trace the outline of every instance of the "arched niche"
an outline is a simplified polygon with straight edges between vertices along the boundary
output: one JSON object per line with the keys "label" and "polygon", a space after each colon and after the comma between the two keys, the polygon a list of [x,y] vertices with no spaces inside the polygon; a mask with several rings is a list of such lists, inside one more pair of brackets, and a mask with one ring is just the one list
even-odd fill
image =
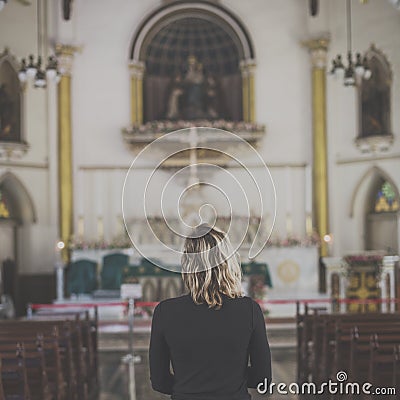
{"label": "arched niche", "polygon": [[131,116],[132,124],[139,125],[145,122],[160,120],[212,120],[219,119],[254,122],[254,48],[248,32],[239,18],[223,6],[205,1],[183,2],[171,2],[156,9],[145,18],[137,30],[132,41],[130,53],[131,83]]}
{"label": "arched niche", "polygon": [[13,57],[7,49],[0,55],[0,142],[10,142],[19,143],[23,141],[22,128],[22,90],[18,75],[18,65],[14,57]]}
{"label": "arched niche", "polygon": [[2,195],[6,202],[6,206],[9,211],[9,218],[15,221],[16,224],[21,225],[30,224],[36,222],[36,211],[30,194],[20,180],[11,172],[8,172],[1,176],[0,177],[0,192]]}
{"label": "arched niche", "polygon": [[359,88],[359,138],[367,138],[385,136],[391,136],[391,96],[392,74],[389,62],[383,53],[372,44],[365,55],[368,61],[369,67],[372,73],[370,79],[362,79]]}
{"label": "arched niche", "polygon": [[[353,193],[350,209],[350,217],[354,218],[356,225],[356,232],[362,233],[362,237],[359,238],[359,247],[368,250],[383,250],[396,253],[399,251],[399,239],[398,234],[399,214],[398,203],[400,199],[399,191],[394,181],[388,173],[375,165],[367,171],[360,180]],[[379,193],[385,182],[390,186],[393,195],[394,207],[378,207],[382,201],[378,199]]]}

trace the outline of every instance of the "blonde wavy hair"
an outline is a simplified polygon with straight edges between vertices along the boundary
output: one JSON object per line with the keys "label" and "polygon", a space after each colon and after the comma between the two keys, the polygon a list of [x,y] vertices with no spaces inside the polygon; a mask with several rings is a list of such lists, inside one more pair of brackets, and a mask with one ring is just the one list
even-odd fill
{"label": "blonde wavy hair", "polygon": [[216,228],[203,223],[195,229],[186,238],[181,262],[182,266],[182,278],[195,304],[207,304],[209,308],[221,309],[223,303],[222,298],[222,293],[231,298],[243,297],[241,285],[242,276],[239,255],[233,251],[227,234]]}

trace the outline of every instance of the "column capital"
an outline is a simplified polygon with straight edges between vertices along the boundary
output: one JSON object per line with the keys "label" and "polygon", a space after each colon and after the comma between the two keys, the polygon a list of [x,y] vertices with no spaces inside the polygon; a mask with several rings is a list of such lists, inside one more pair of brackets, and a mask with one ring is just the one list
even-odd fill
{"label": "column capital", "polygon": [[132,59],[129,63],[129,65],[130,75],[137,78],[143,78],[143,77],[145,70],[145,63],[141,61],[133,60]]}
{"label": "column capital", "polygon": [[245,59],[240,61],[240,69],[242,73],[242,74],[246,74],[253,73],[255,69],[256,65],[256,63],[255,59]]}
{"label": "column capital", "polygon": [[62,75],[71,75],[74,55],[82,52],[82,46],[76,46],[64,44],[56,44],[55,51],[59,65],[59,69]]}
{"label": "column capital", "polygon": [[311,57],[312,66],[321,69],[326,67],[327,63],[327,52],[329,44],[330,39],[326,36],[327,37],[321,37],[307,40],[300,43],[309,50]]}

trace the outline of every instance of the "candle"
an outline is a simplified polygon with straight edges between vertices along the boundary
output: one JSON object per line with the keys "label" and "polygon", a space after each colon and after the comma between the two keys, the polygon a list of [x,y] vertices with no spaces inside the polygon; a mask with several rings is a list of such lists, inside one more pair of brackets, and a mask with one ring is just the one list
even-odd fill
{"label": "candle", "polygon": [[293,232],[293,224],[292,217],[290,213],[287,213],[286,218],[286,225],[287,235],[290,236]]}
{"label": "candle", "polygon": [[84,218],[83,216],[79,216],[78,218],[77,231],[78,237],[79,239],[83,239],[84,233]]}
{"label": "candle", "polygon": [[98,217],[97,226],[97,234],[99,239],[103,239],[104,237],[104,228],[103,217]]}
{"label": "candle", "polygon": [[311,213],[307,213],[306,218],[306,233],[308,236],[312,235],[313,229],[312,224],[312,220]]}

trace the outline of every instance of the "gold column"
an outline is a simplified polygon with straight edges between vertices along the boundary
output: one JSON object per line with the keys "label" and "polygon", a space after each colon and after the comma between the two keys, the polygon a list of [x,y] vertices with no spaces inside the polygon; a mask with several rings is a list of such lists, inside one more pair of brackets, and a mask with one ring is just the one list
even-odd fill
{"label": "gold column", "polygon": [[132,125],[139,125],[143,123],[143,77],[145,68],[143,62],[137,61],[133,61],[129,66],[131,74],[131,121]]}
{"label": "gold column", "polygon": [[56,53],[58,58],[61,75],[58,90],[58,174],[59,178],[58,182],[59,210],[59,231],[60,239],[65,243],[65,247],[61,253],[63,261],[67,263],[70,257],[69,250],[69,244],[73,231],[73,178],[72,149],[71,108],[71,74],[73,57],[78,48],[66,45],[56,45]]}
{"label": "gold column", "polygon": [[254,74],[254,70],[255,64],[254,60],[243,60],[240,65],[242,76],[242,97],[243,117],[243,121],[248,122],[255,122],[255,92],[254,85],[255,87]]}
{"label": "gold column", "polygon": [[131,121],[132,125],[138,124],[137,123],[137,103],[136,105],[137,97],[137,80],[136,75],[132,74],[131,75]]}
{"label": "gold column", "polygon": [[317,39],[308,41],[303,44],[310,50],[312,65],[312,114],[313,136],[313,208],[314,226],[321,239],[320,256],[324,257],[328,255],[328,245],[323,239],[325,235],[329,234],[328,186],[327,171],[327,140],[326,117],[326,58],[328,45],[329,41],[323,37]]}
{"label": "gold column", "polygon": [[243,117],[243,121],[248,121],[249,119],[249,97],[248,95],[249,91],[247,71],[243,70],[242,71],[242,97]]}
{"label": "gold column", "polygon": [[255,63],[250,61],[247,66],[248,70],[248,90],[249,102],[248,121],[251,122],[255,122],[255,84],[254,73]]}

